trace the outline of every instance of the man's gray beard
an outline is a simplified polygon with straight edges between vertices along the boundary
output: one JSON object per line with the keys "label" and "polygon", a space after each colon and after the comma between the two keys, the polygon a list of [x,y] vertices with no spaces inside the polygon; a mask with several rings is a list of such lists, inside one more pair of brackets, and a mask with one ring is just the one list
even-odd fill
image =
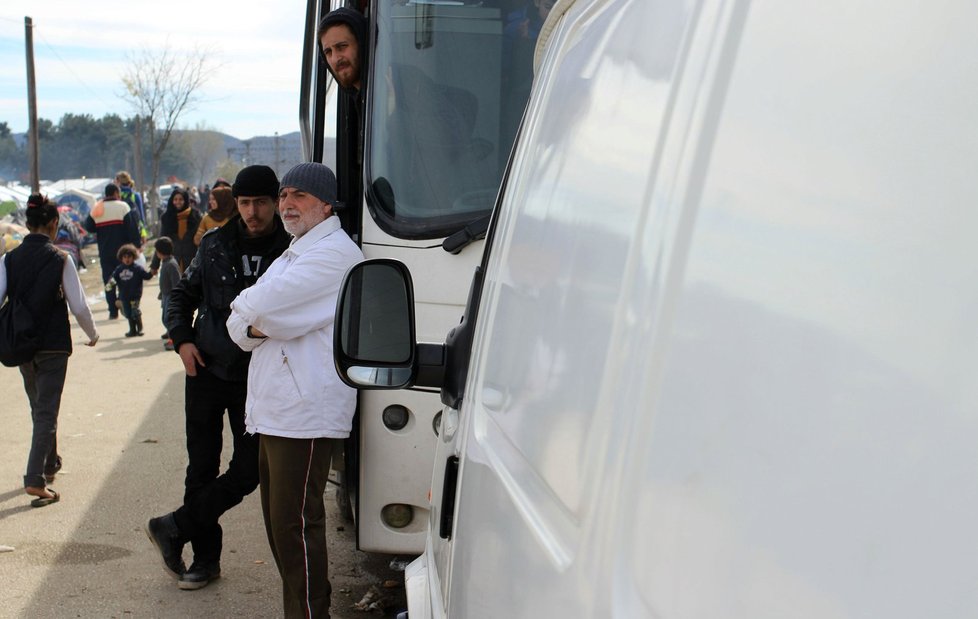
{"label": "man's gray beard", "polygon": [[298,239],[318,224],[314,224],[306,226],[304,221],[300,218],[295,224],[291,224],[283,219],[283,223],[285,230]]}

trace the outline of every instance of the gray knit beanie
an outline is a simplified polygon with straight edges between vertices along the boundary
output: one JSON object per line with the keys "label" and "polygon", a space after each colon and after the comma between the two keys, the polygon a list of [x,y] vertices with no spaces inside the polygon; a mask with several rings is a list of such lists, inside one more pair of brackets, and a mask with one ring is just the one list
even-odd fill
{"label": "gray knit beanie", "polygon": [[279,183],[275,173],[268,165],[253,165],[244,168],[237,174],[232,189],[232,195],[236,198],[242,196],[252,197],[265,196],[270,196],[277,199],[279,192]]}
{"label": "gray knit beanie", "polygon": [[281,179],[281,188],[293,188],[306,192],[331,205],[335,205],[337,200],[337,183],[336,178],[332,170],[321,163],[308,162],[298,164],[289,170]]}

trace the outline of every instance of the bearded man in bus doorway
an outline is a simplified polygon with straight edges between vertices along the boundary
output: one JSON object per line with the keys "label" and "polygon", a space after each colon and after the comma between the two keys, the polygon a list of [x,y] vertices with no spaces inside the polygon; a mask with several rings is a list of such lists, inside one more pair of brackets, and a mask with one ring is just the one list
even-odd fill
{"label": "bearded man in bus doorway", "polygon": [[328,617],[331,591],[328,579],[324,495],[334,442],[349,437],[356,403],[356,391],[342,383],[333,365],[333,328],[337,298],[346,270],[364,258],[360,250],[341,227],[333,211],[336,200],[336,180],[333,172],[321,163],[301,163],[282,177],[278,207],[286,229],[295,237],[287,250],[272,264],[256,284],[246,289],[233,301],[227,324],[229,336],[245,351],[251,351],[246,409],[246,432],[259,435],[259,474],[262,510],[269,544],[283,583],[284,617]]}
{"label": "bearded man in bus doorway", "polygon": [[328,69],[342,89],[348,94],[360,100],[362,91],[361,70],[365,63],[367,21],[363,14],[351,8],[342,7],[329,12],[321,21],[317,32],[323,56],[327,63]]}

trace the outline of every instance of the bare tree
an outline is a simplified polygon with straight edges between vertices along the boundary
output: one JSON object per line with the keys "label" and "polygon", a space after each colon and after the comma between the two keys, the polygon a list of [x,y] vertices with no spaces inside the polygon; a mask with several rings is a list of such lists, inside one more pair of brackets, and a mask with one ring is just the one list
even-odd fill
{"label": "bare tree", "polygon": [[243,167],[240,163],[236,162],[229,158],[226,158],[216,166],[216,175],[232,182]]}
{"label": "bare tree", "polygon": [[203,122],[198,122],[193,129],[183,132],[183,137],[186,141],[189,158],[196,176],[196,185],[202,185],[210,176],[226,154],[224,148],[224,139],[216,129]]}
{"label": "bare tree", "polygon": [[148,223],[155,231],[159,202],[157,189],[161,156],[179,119],[183,113],[193,108],[200,99],[200,89],[212,70],[209,51],[200,48],[184,53],[173,50],[168,43],[163,48],[154,50],[143,49],[128,56],[128,68],[122,77],[126,92],[121,96],[130,103],[141,120],[146,131],[151,155],[151,173],[149,199],[151,208],[147,209]]}

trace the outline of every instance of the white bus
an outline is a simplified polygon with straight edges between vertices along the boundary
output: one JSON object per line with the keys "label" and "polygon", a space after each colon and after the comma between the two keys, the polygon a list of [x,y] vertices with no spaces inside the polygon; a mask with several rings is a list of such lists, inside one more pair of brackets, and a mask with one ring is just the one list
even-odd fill
{"label": "white bus", "polygon": [[[339,213],[344,226],[369,258],[390,257],[406,263],[415,275],[418,335],[422,340],[443,341],[447,332],[459,322],[472,273],[482,257],[485,229],[531,87],[533,54],[539,29],[554,0],[407,1],[373,0],[366,2],[308,0],[306,19],[300,111],[305,159],[335,165],[343,210]],[[423,551],[435,440],[434,425],[441,406],[436,389],[418,389],[392,392],[362,391],[353,434],[346,444],[340,497],[349,497],[360,550],[415,555]],[[363,110],[357,110],[332,82],[317,47],[316,32],[320,17],[340,5],[362,10],[370,24]]]}

